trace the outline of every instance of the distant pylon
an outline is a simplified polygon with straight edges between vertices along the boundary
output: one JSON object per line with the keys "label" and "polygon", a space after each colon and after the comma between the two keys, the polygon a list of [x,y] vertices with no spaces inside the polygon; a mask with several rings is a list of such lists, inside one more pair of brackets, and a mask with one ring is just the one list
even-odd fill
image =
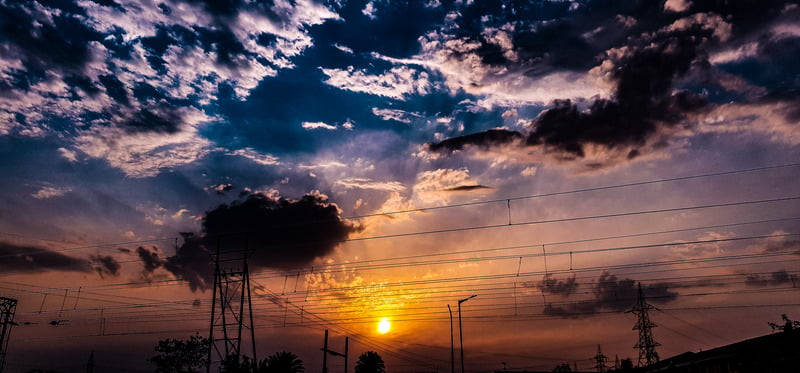
{"label": "distant pylon", "polygon": [[597,353],[594,358],[596,362],[596,363],[595,367],[597,372],[607,372],[608,370],[606,364],[607,360],[606,356],[602,354],[602,352],[600,344],[598,344],[597,349]]}
{"label": "distant pylon", "polygon": [[15,299],[0,297],[0,373],[2,373],[4,368],[10,334],[12,326],[15,325],[13,320],[15,315],[17,300]]}
{"label": "distant pylon", "polygon": [[638,366],[644,366],[653,364],[659,361],[659,358],[655,348],[661,345],[654,340],[652,333],[652,328],[658,326],[650,321],[648,311],[655,308],[647,303],[640,282],[638,285],[638,292],[637,303],[629,312],[637,315],[637,321],[632,330],[639,330],[639,337],[638,342],[633,348],[639,349]]}
{"label": "distant pylon", "polygon": [[257,361],[251,298],[249,272],[247,260],[249,252],[247,245],[247,235],[241,235],[245,238],[243,247],[235,245],[233,249],[222,249],[221,241],[223,237],[218,237],[215,261],[214,288],[213,292],[209,338],[210,343],[206,373],[213,371],[222,371],[224,361],[229,361],[238,365],[242,353],[243,329],[249,329],[249,337],[251,344],[253,361]]}

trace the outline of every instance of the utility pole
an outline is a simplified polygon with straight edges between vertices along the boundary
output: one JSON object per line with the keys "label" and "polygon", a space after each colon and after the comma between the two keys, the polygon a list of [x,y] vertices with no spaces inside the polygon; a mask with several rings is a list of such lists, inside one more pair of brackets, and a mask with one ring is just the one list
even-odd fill
{"label": "utility pole", "polygon": [[455,373],[454,351],[454,344],[453,323],[453,316],[451,308],[449,304],[447,305],[449,314],[450,322],[450,336],[451,358],[451,373]]}
{"label": "utility pole", "polygon": [[15,299],[0,297],[0,373],[2,373],[4,368],[10,334],[12,326],[15,325],[14,318],[16,310],[17,300]]}
{"label": "utility pole", "polygon": [[458,308],[459,330],[460,343],[461,365],[461,373],[465,373],[464,365],[464,361],[463,338],[462,324],[461,309],[461,304],[477,296],[477,293],[466,298],[462,299],[458,301]]}
{"label": "utility pole", "polygon": [[222,249],[222,236],[218,237],[216,253],[214,257],[215,265],[214,283],[209,336],[210,345],[208,353],[208,363],[206,372],[211,373],[213,364],[217,366],[216,370],[221,370],[223,362],[235,359],[234,363],[239,364],[242,351],[243,328],[250,329],[249,337],[251,344],[253,361],[257,361],[250,287],[249,270],[247,260],[249,254],[248,245],[248,238],[246,234],[241,234],[244,238],[244,249],[236,244],[232,249]]}
{"label": "utility pole", "polygon": [[639,367],[653,364],[659,361],[659,356],[654,348],[661,345],[655,341],[652,334],[652,328],[658,326],[650,321],[648,311],[654,309],[655,307],[647,303],[640,283],[638,283],[638,293],[637,302],[633,309],[626,311],[637,315],[637,322],[632,330],[639,330],[639,338],[637,344],[633,347],[639,350],[638,365]]}
{"label": "utility pole", "polygon": [[324,347],[320,349],[323,353],[323,364],[322,373],[328,373],[327,364],[327,355],[330,354],[335,356],[344,357],[344,373],[348,373],[348,364],[349,342],[349,337],[345,337],[345,351],[343,354],[329,349],[328,346],[328,331],[326,328],[324,336]]}
{"label": "utility pole", "polygon": [[607,368],[606,364],[607,358],[606,356],[602,354],[601,348],[600,344],[598,344],[597,349],[597,353],[594,358],[596,362],[596,363],[595,367],[597,372],[607,372]]}

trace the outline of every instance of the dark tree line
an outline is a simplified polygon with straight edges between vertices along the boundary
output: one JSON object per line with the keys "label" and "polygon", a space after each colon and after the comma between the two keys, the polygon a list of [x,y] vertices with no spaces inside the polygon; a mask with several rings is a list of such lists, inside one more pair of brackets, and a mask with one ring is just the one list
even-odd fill
{"label": "dark tree line", "polygon": [[[187,340],[167,339],[159,341],[155,348],[156,354],[148,360],[155,365],[155,373],[199,373],[204,371],[208,362],[208,350],[211,346],[209,339],[196,335]],[[228,373],[305,373],[303,362],[298,356],[290,352],[282,351],[277,352],[258,362],[247,356],[243,355],[238,358],[232,356],[222,362],[221,371]],[[370,350],[360,355],[355,367],[355,373],[385,373],[385,363],[378,353]]]}

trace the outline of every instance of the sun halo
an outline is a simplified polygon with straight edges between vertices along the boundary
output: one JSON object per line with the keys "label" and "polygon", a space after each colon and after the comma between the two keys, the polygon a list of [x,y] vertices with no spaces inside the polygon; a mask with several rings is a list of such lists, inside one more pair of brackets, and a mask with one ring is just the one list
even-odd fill
{"label": "sun halo", "polygon": [[377,326],[377,329],[380,334],[384,334],[388,333],[391,329],[391,323],[389,319],[384,317],[380,321]]}

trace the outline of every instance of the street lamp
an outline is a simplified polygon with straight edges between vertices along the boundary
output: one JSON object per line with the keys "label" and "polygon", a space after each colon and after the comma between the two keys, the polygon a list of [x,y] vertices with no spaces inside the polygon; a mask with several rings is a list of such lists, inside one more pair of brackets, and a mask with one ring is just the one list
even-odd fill
{"label": "street lamp", "polygon": [[461,373],[464,373],[464,362],[463,339],[462,325],[461,308],[461,304],[477,296],[477,293],[466,298],[462,299],[458,301],[458,308],[459,330],[460,345],[461,363]]}
{"label": "street lamp", "polygon": [[451,373],[455,373],[454,352],[454,346],[453,325],[453,316],[451,308],[449,304],[447,305],[450,319],[450,331],[451,363]]}

